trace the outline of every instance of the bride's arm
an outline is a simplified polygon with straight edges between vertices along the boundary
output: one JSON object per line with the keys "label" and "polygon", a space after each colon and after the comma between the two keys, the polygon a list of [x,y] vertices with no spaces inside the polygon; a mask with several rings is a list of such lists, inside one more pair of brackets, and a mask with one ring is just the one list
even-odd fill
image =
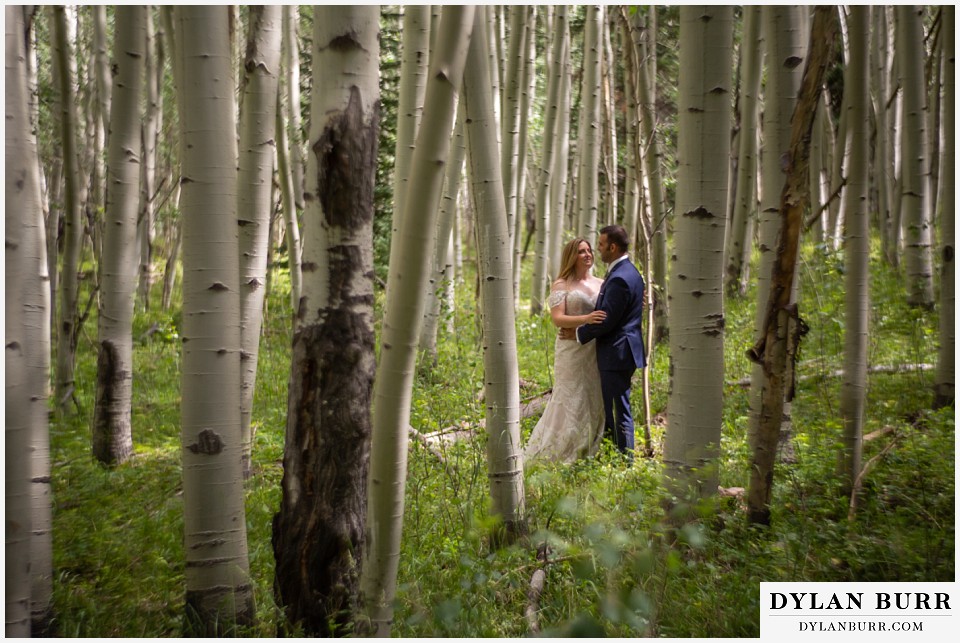
{"label": "bride's arm", "polygon": [[572,329],[585,324],[594,324],[601,323],[606,316],[604,312],[600,311],[596,311],[583,315],[570,315],[566,314],[566,296],[567,292],[562,281],[558,281],[553,284],[551,293],[548,302],[550,306],[551,317],[554,325],[560,328],[570,328]]}

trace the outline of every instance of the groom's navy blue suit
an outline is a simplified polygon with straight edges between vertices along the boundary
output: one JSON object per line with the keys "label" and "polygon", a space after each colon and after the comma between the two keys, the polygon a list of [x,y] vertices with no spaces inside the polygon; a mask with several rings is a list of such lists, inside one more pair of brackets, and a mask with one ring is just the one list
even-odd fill
{"label": "groom's navy blue suit", "polygon": [[577,341],[583,344],[595,339],[597,343],[596,351],[604,405],[606,430],[612,432],[616,446],[622,452],[632,456],[634,448],[634,423],[631,412],[630,397],[631,378],[636,368],[643,368],[646,363],[641,326],[645,283],[637,269],[627,258],[612,266],[598,294],[596,309],[606,312],[606,317],[602,323],[584,325],[577,328]]}

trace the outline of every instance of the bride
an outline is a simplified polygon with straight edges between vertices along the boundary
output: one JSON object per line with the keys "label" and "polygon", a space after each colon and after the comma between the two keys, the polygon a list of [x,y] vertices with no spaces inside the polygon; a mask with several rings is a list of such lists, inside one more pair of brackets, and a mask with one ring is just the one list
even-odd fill
{"label": "bride", "polygon": [[[595,341],[582,346],[575,340],[562,339],[558,337],[555,346],[555,381],[551,398],[543,414],[532,432],[524,453],[526,460],[538,459],[570,462],[597,452],[603,434],[604,412],[596,356]],[[603,322],[606,313],[594,309],[602,280],[592,275],[594,259],[591,244],[583,238],[577,238],[568,243],[562,251],[560,274],[552,286],[548,302],[553,324],[562,329]]]}

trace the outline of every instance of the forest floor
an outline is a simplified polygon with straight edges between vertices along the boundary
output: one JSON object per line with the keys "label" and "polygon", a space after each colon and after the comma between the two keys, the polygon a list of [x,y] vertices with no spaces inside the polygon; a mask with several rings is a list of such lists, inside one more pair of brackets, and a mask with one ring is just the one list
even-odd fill
{"label": "forest floor", "polygon": [[[491,527],[483,434],[431,449],[411,439],[394,636],[520,637],[530,634],[526,613],[531,576],[540,567],[547,573],[537,616],[544,634],[677,637],[758,637],[760,581],[954,581],[955,479],[954,408],[931,412],[933,373],[921,370],[870,375],[865,431],[879,436],[864,443],[864,463],[883,453],[866,476],[854,515],[836,472],[842,430],[838,411],[844,327],[842,255],[807,246],[803,254],[800,313],[812,330],[802,344],[792,417],[794,457],[777,465],[771,527],[750,526],[736,497],[689,507],[700,518],[675,533],[663,518],[660,456],[664,427],[660,422],[651,427],[655,455],[626,468],[607,442],[598,456],[569,465],[531,465],[525,473],[529,536],[512,546],[491,551],[486,537]],[[112,470],[96,465],[89,453],[96,363],[94,311],[81,336],[77,372],[77,405],[68,417],[51,422],[54,523],[54,605],[57,631],[65,637],[173,637],[181,634],[184,591],[183,527],[179,423],[179,310],[161,312],[157,302],[135,320],[134,429],[135,457]],[[287,276],[279,268],[274,275],[261,351],[254,409],[254,472],[246,487],[248,542],[259,620],[248,636],[276,636],[281,618],[273,598],[272,515],[278,510],[290,356]],[[450,426],[477,427],[482,416],[482,367],[471,277],[458,287],[458,307],[447,319],[453,332],[442,334],[437,365],[420,364],[410,424],[424,434]],[[937,363],[937,313],[907,307],[900,279],[883,263],[871,261],[870,366],[902,367]],[[751,375],[744,352],[751,343],[755,289],[743,299],[727,302],[721,487],[748,487],[748,389],[736,382]],[[523,299],[517,317],[520,377],[528,383],[522,396],[532,398],[551,387],[554,331],[546,316],[532,318]],[[665,343],[651,359],[652,413],[666,416],[668,357]],[[635,408],[643,408],[638,375],[634,384]],[[537,420],[535,415],[522,421],[525,438]],[[537,560],[537,549],[548,543],[547,563]]]}

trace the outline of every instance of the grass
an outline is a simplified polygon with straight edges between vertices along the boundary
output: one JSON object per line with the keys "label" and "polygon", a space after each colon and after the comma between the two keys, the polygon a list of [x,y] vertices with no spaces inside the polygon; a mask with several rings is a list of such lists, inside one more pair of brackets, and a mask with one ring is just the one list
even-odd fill
{"label": "grass", "polygon": [[[596,458],[571,465],[539,465],[526,470],[526,503],[530,535],[518,544],[491,552],[485,538],[490,526],[483,436],[446,447],[446,465],[415,442],[411,448],[394,636],[520,637],[529,633],[523,611],[538,544],[550,543],[550,562],[539,617],[547,634],[566,635],[705,637],[754,637],[760,635],[756,585],[761,581],[940,581],[954,579],[954,409],[930,412],[932,375],[924,372],[870,376],[866,432],[892,426],[898,443],[868,475],[855,521],[847,521],[848,499],[841,495],[835,472],[841,430],[838,418],[839,380],[827,375],[842,366],[843,290],[839,257],[808,247],[804,252],[800,313],[812,327],[803,344],[799,374],[816,376],[801,381],[793,408],[796,462],[778,465],[771,528],[750,526],[733,500],[689,507],[703,518],[674,533],[664,526],[659,461],[639,459],[632,469],[622,466],[608,444]],[[76,364],[80,411],[51,424],[54,506],[55,614],[62,636],[179,636],[182,627],[184,555],[180,472],[178,312],[162,313],[155,304],[150,313],[137,313],[134,335],[139,338],[156,322],[159,330],[135,344],[134,459],[109,471],[92,462],[89,441],[95,381],[94,320],[88,321]],[[254,475],[246,484],[248,543],[259,617],[249,636],[275,636],[280,619],[272,594],[271,519],[279,504],[290,338],[285,274],[276,274],[261,349],[254,412]],[[457,310],[447,318],[453,329],[439,340],[437,365],[419,365],[410,423],[424,432],[459,423],[476,425],[481,416],[482,362],[470,280],[459,288]],[[937,314],[908,308],[896,274],[874,261],[870,364],[936,363]],[[720,478],[722,486],[747,486],[749,461],[747,439],[748,391],[733,384],[726,385]],[[553,331],[545,317],[531,318],[522,305],[517,315],[519,371],[533,395],[551,386]],[[726,381],[750,376],[744,350],[751,343],[754,292],[727,305]],[[668,352],[663,346],[652,356],[653,412],[664,411],[667,399]],[[864,462],[878,454],[890,437],[865,444]],[[664,429],[653,427],[658,452]],[[536,421],[531,417],[521,427],[527,435]]]}

